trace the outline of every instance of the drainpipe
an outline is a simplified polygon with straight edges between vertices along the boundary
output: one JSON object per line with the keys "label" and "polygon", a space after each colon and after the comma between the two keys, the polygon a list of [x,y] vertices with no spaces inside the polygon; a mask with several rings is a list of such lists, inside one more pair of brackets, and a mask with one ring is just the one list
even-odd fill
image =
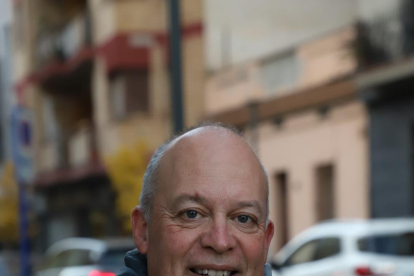
{"label": "drainpipe", "polygon": [[249,103],[249,111],[250,116],[249,121],[249,128],[251,132],[251,137],[250,142],[252,147],[255,151],[258,156],[259,154],[259,148],[258,141],[259,143],[258,124],[258,102],[254,101]]}

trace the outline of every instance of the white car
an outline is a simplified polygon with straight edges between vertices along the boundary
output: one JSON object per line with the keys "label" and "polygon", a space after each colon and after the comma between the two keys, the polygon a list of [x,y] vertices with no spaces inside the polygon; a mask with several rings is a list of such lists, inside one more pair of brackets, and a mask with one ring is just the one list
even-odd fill
{"label": "white car", "polygon": [[55,243],[45,252],[45,262],[41,268],[36,269],[35,276],[115,276],[124,265],[124,256],[126,252],[135,248],[132,240],[119,239],[105,240],[100,240],[88,238],[68,238]]}
{"label": "white car", "polygon": [[314,226],[303,232],[292,240],[275,256],[273,264],[273,276],[280,276],[392,276],[414,276],[414,219],[402,219],[351,220],[346,221],[336,220],[324,222]]}

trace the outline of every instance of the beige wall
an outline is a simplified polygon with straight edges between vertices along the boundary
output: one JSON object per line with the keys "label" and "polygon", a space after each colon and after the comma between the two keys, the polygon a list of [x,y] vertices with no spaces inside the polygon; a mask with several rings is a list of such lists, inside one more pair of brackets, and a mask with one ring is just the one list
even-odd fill
{"label": "beige wall", "polygon": [[[94,120],[98,128],[98,134],[100,153],[104,158],[118,150],[122,146],[132,145],[139,139],[145,140],[151,149],[155,149],[171,135],[172,127],[170,84],[170,78],[165,46],[154,41],[150,48],[149,81],[149,96],[150,106],[148,114],[138,113],[132,114],[123,120],[114,120],[111,115],[110,108],[109,80],[106,71],[105,61],[98,57],[95,61],[93,81]],[[188,126],[199,122],[204,110],[204,74],[203,35],[187,36],[182,42],[184,103],[186,123]]]}
{"label": "beige wall", "polygon": [[259,80],[260,76],[260,67],[258,63],[253,63],[235,68],[224,69],[209,78],[206,84],[205,106],[207,115],[208,115],[239,107],[250,101],[262,99],[265,95],[263,88]]}
{"label": "beige wall", "polygon": [[302,44],[296,48],[293,52],[298,64],[299,77],[296,83],[289,89],[283,88],[273,91],[265,91],[262,75],[263,73],[262,69],[263,63],[269,60],[277,60],[277,57],[270,56],[235,67],[220,70],[208,78],[206,86],[206,112],[208,115],[243,106],[254,100],[264,100],[289,94],[299,92],[304,88],[321,85],[352,73],[356,70],[356,62],[352,57],[350,50],[347,47],[348,43],[354,38],[355,32],[353,27],[347,27],[333,33],[325,35]]}
{"label": "beige wall", "polygon": [[111,114],[110,107],[110,82],[106,70],[106,65],[103,59],[96,57],[94,66],[93,83],[94,120],[98,130],[98,134],[100,154],[103,158],[116,152],[120,147],[131,145],[139,139],[147,141],[150,147],[155,148],[171,134],[170,115],[169,74],[168,74],[164,48],[156,43],[150,52],[149,83],[150,110],[148,114],[133,114],[122,120],[114,120]]}
{"label": "beige wall", "polygon": [[115,1],[115,7],[116,25],[118,31],[131,31],[136,30],[159,33],[166,30],[167,22],[167,13],[165,1],[159,0],[145,1],[128,0],[124,1]]}
{"label": "beige wall", "polygon": [[[259,127],[259,154],[269,174],[270,186],[270,218],[278,222],[278,214],[276,198],[275,175],[284,170],[288,175],[288,198],[289,234],[290,238],[317,222],[315,202],[315,168],[320,165],[327,164],[334,164],[335,218],[365,218],[369,217],[368,200],[368,155],[367,140],[365,133],[367,126],[367,118],[363,105],[354,101],[336,107],[329,112],[326,118],[321,118],[315,109],[286,117],[280,128],[270,123],[262,123]],[[278,225],[276,225],[274,238],[272,244],[273,254],[280,246],[280,240],[278,234]]]}
{"label": "beige wall", "polygon": [[91,12],[93,33],[93,40],[95,45],[99,45],[109,39],[113,34],[114,36],[116,29],[115,20],[114,5],[117,3],[114,1],[90,0],[89,7]]}
{"label": "beige wall", "polygon": [[356,30],[352,27],[347,27],[342,30],[327,36],[322,37],[301,45],[297,49],[297,54],[300,64],[301,76],[299,80],[299,87],[307,87],[317,85],[340,77],[355,71],[357,64],[356,59],[352,56],[352,52],[349,45],[356,36]]}
{"label": "beige wall", "polygon": [[183,91],[185,113],[185,125],[188,127],[198,123],[204,114],[205,75],[204,58],[203,54],[204,52],[204,37],[197,35],[183,40],[182,53]]}
{"label": "beige wall", "polygon": [[[94,38],[95,44],[99,45],[118,32],[144,32],[156,34],[160,34],[167,31],[169,16],[167,1],[163,0],[151,0],[141,1],[133,0],[113,1],[91,0],[89,3],[93,16]],[[181,0],[181,24],[186,25],[197,24],[203,22],[203,0]]]}

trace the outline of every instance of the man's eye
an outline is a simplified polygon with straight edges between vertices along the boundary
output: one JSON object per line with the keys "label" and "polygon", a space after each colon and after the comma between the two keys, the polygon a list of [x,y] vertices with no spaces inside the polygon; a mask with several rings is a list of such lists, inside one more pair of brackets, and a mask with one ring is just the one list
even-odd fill
{"label": "man's eye", "polygon": [[189,210],[187,211],[186,212],[186,216],[191,219],[193,219],[197,217],[198,216],[198,212],[194,210]]}
{"label": "man's eye", "polygon": [[239,215],[237,218],[237,220],[241,223],[245,223],[249,222],[250,218],[249,216],[245,215]]}

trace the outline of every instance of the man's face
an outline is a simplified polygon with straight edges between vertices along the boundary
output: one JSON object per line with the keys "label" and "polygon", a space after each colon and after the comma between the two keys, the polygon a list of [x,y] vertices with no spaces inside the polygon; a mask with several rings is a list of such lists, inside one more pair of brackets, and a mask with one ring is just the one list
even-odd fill
{"label": "man's face", "polygon": [[260,166],[253,153],[241,139],[232,134],[208,130],[195,130],[177,141],[164,156],[150,220],[145,226],[145,241],[137,246],[140,251],[147,254],[149,276],[171,275],[176,276],[216,275],[221,276],[235,275],[262,276],[269,246],[273,233],[273,223],[266,228],[266,181]]}

